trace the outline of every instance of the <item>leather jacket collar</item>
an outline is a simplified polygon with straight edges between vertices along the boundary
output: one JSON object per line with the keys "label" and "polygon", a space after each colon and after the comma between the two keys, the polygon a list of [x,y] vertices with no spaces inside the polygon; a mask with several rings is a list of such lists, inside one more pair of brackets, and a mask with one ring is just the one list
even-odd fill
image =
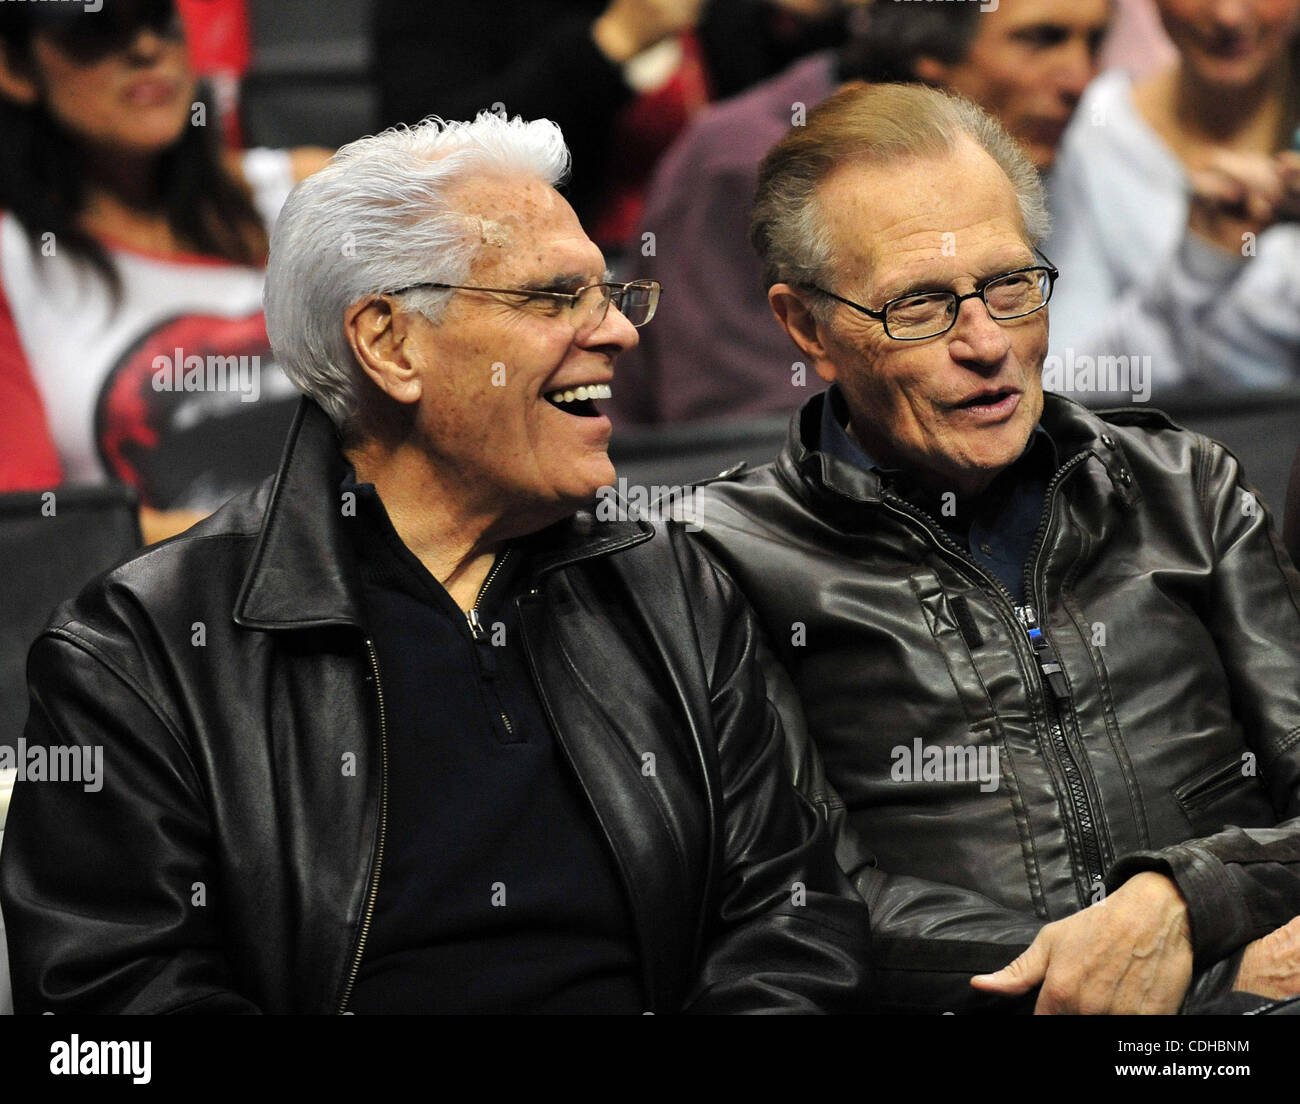
{"label": "leather jacket collar", "polygon": [[[295,416],[270,496],[253,559],[244,579],[234,611],[236,624],[258,630],[297,629],[363,625],[362,599],[351,548],[340,521],[343,507],[339,487],[347,471],[335,427],[315,401],[304,398]],[[530,559],[530,585],[536,585],[544,575],[575,562],[626,548],[651,538],[654,528],[639,520],[600,522],[590,512],[581,511],[533,535]]]}
{"label": "leather jacket collar", "polygon": [[[792,418],[786,445],[775,465],[781,480],[800,498],[816,500],[820,509],[854,509],[864,504],[880,504],[885,493],[879,473],[862,469],[819,450],[822,407],[828,396],[825,391],[810,398]],[[1041,423],[1056,443],[1061,471],[1077,462],[1097,461],[1118,498],[1128,508],[1140,501],[1127,461],[1116,439],[1107,430],[1107,425],[1095,413],[1073,401],[1049,392],[1045,394]]]}

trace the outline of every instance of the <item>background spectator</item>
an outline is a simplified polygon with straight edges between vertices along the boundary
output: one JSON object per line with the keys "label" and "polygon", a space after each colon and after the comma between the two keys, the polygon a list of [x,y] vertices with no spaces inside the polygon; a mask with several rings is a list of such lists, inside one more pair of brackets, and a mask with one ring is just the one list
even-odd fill
{"label": "background spectator", "polygon": [[921,81],[964,93],[994,115],[1024,144],[1040,171],[1049,168],[1071,114],[1096,70],[1098,52],[1110,19],[1107,0],[1002,0],[997,9],[982,13],[979,5],[882,3],[869,8],[870,18],[837,55],[829,51],[805,59],[746,94],[704,112],[662,161],[651,187],[643,230],[653,235],[653,254],[638,258],[638,272],[663,283],[664,299],[656,327],[621,361],[613,387],[612,413],[622,423],[651,424],[789,412],[822,385],[772,317],[760,264],[748,242],[748,226],[759,160],[790,128],[845,80]]}
{"label": "background spectator", "polygon": [[[324,150],[225,152],[187,59],[183,33],[170,0],[107,0],[92,19],[77,5],[1,5],[0,130],[8,153],[0,164],[0,290],[6,310],[0,321],[0,359],[11,382],[28,372],[40,392],[65,479],[81,484],[119,478],[138,489],[147,540],[184,527],[234,493],[273,471],[295,394],[271,359],[260,306],[268,226],[296,180],[323,162]],[[0,408],[4,436],[17,412]]]}
{"label": "background spectator", "polygon": [[376,0],[375,55],[383,124],[413,123],[431,113],[450,119],[469,119],[499,103],[505,114],[556,120],[571,145],[574,169],[567,196],[606,253],[623,244],[639,219],[644,188],[656,160],[693,113],[709,100],[729,96],[784,68],[794,58],[840,41],[844,34],[836,0],[539,0],[524,4],[504,2],[458,5],[453,19],[420,0]]}
{"label": "background spectator", "polygon": [[[1064,369],[1081,356],[1150,358],[1147,388],[1228,392],[1285,385],[1300,376],[1300,227],[1300,154],[1286,151],[1300,122],[1299,54],[1300,0],[1159,0],[1160,15],[1180,55],[1175,65],[1135,84],[1123,71],[1108,72],[1091,86],[1064,143],[1052,195],[1055,230],[1046,251],[1062,273],[1052,305],[1052,353]],[[1077,397],[1107,402],[1124,395],[1080,393]]]}

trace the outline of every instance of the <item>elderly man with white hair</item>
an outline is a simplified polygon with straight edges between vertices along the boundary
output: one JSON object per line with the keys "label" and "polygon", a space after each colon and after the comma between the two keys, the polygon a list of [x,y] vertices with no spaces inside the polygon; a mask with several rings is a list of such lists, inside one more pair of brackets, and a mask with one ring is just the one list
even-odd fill
{"label": "elderly man with white hair", "polygon": [[768,698],[784,693],[739,593],[670,526],[599,518],[584,508],[613,477],[600,401],[609,395],[613,361],[656,311],[656,283],[610,284],[602,256],[556,189],[569,161],[558,127],[482,115],[472,123],[429,122],[351,144],[291,195],[273,235],[265,304],[273,348],[305,398],[276,477],[184,534],[121,565],[60,610],[31,652],[29,745],[103,745],[106,778],[99,793],[63,783],[18,783],[0,873],[18,1012],[607,1012],[856,1010],[864,999],[867,917],[833,861],[823,816],[793,788],[783,760],[783,726]]}

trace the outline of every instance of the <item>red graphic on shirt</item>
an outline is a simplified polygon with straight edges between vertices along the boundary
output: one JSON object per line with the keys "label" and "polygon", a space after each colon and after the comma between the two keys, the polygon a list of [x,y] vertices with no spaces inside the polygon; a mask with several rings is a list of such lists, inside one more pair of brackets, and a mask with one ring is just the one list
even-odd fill
{"label": "red graphic on shirt", "polygon": [[138,339],[113,366],[103,384],[96,406],[95,431],[100,457],[111,475],[135,487],[143,504],[160,509],[210,509],[273,472],[297,399],[273,360],[266,333],[264,315],[260,311],[241,319],[199,314],[180,316],[158,325]]}

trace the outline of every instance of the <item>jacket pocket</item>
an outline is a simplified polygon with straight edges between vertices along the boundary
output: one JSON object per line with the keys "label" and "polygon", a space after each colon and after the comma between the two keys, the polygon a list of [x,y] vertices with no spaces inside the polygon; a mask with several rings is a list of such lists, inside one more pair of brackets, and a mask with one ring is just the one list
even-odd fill
{"label": "jacket pocket", "polygon": [[1252,820],[1249,814],[1260,804],[1268,808],[1267,798],[1255,775],[1243,773],[1244,762],[1240,754],[1235,754],[1210,765],[1191,776],[1174,788],[1173,795],[1193,829],[1199,831],[1216,831],[1228,824],[1244,825]]}

